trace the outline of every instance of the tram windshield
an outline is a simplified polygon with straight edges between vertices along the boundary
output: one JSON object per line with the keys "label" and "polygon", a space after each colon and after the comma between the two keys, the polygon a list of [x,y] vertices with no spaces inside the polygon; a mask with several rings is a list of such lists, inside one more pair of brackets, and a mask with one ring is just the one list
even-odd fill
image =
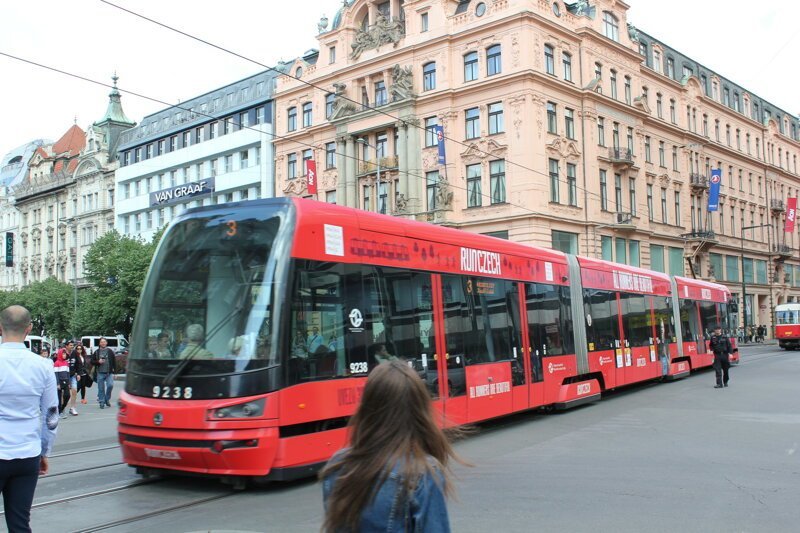
{"label": "tram windshield", "polygon": [[132,338],[129,367],[131,371],[154,375],[180,374],[197,376],[256,370],[277,364],[272,317],[275,294],[276,247],[283,217],[278,208],[260,206],[221,210],[208,214],[201,211],[171,227],[164,236],[144,287]]}

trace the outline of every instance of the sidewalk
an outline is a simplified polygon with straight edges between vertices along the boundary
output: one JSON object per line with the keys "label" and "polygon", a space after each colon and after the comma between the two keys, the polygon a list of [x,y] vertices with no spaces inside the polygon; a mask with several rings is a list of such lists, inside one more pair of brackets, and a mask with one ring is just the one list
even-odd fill
{"label": "sidewalk", "polygon": [[747,346],[770,345],[777,345],[778,341],[775,339],[766,339],[762,342],[747,342],[739,343],[737,339],[737,345],[740,346]]}

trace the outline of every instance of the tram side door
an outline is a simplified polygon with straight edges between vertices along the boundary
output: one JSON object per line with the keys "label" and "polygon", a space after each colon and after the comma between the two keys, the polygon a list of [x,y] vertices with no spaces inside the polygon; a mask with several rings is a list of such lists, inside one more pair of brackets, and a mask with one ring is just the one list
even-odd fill
{"label": "tram side door", "polygon": [[434,341],[429,343],[433,353],[425,354],[423,361],[425,372],[426,384],[431,395],[434,411],[439,414],[439,424],[444,427],[453,425],[447,416],[445,399],[448,393],[447,382],[447,367],[444,355],[446,346],[444,337],[442,291],[441,276],[434,273],[431,277],[431,293],[433,321],[429,337]]}

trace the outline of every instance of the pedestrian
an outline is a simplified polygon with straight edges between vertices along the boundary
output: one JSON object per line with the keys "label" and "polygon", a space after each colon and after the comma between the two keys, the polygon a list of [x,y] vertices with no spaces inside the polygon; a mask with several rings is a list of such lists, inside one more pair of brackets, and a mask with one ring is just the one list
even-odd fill
{"label": "pedestrian", "polygon": [[107,338],[101,337],[99,341],[99,347],[92,355],[91,362],[96,371],[96,377],[95,381],[98,388],[98,401],[101,409],[111,406],[110,400],[113,387],[114,374],[116,369],[115,362],[115,354],[113,350],[108,348]]}
{"label": "pedestrian", "polygon": [[58,388],[59,402],[59,414],[61,418],[67,418],[67,414],[66,409],[71,397],[70,378],[70,372],[69,356],[73,349],[74,345],[70,340],[65,345],[58,349],[53,369],[55,373]]}
{"label": "pedestrian", "polygon": [[[17,305],[8,307],[0,312],[0,327],[3,336],[0,346],[0,491],[3,497],[6,526],[10,533],[30,532],[30,512],[38,477],[48,472],[48,457],[54,441],[58,424],[58,402],[52,362],[35,356],[23,343],[32,328],[31,317],[27,309]],[[49,358],[49,353],[42,356]]]}
{"label": "pedestrian", "polygon": [[436,423],[430,398],[423,382],[407,364],[397,360],[378,365],[368,378],[359,408],[350,421],[350,447],[336,453],[319,475],[322,479],[325,516],[322,530],[328,533],[343,531],[406,531],[435,533],[450,531],[445,497],[453,492],[449,464],[452,459],[459,461],[448,439]]}
{"label": "pedestrian", "polygon": [[716,383],[715,388],[728,387],[730,362],[729,361],[729,354],[732,353],[732,349],[729,338],[723,335],[720,325],[716,325],[710,343],[711,348],[714,354],[714,360],[713,367],[715,371],[716,379]]}
{"label": "pedestrian", "polygon": [[[86,350],[83,344],[77,343],[75,348],[72,353],[70,359],[70,368],[71,380],[75,379],[75,387],[77,391],[81,396],[81,403],[86,404],[86,392],[89,362],[87,357]],[[77,394],[70,399],[73,411],[77,400]]]}

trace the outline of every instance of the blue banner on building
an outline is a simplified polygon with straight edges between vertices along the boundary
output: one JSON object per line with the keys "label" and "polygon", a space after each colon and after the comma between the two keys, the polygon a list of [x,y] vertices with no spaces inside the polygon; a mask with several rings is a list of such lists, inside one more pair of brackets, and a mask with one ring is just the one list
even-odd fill
{"label": "blue banner on building", "polygon": [[443,166],[446,165],[446,158],[444,136],[443,130],[443,126],[439,125],[434,127],[437,140],[438,150],[438,164]]}
{"label": "blue banner on building", "polygon": [[711,169],[710,184],[708,206],[708,211],[718,211],[719,203],[719,197],[722,173],[721,169]]}

